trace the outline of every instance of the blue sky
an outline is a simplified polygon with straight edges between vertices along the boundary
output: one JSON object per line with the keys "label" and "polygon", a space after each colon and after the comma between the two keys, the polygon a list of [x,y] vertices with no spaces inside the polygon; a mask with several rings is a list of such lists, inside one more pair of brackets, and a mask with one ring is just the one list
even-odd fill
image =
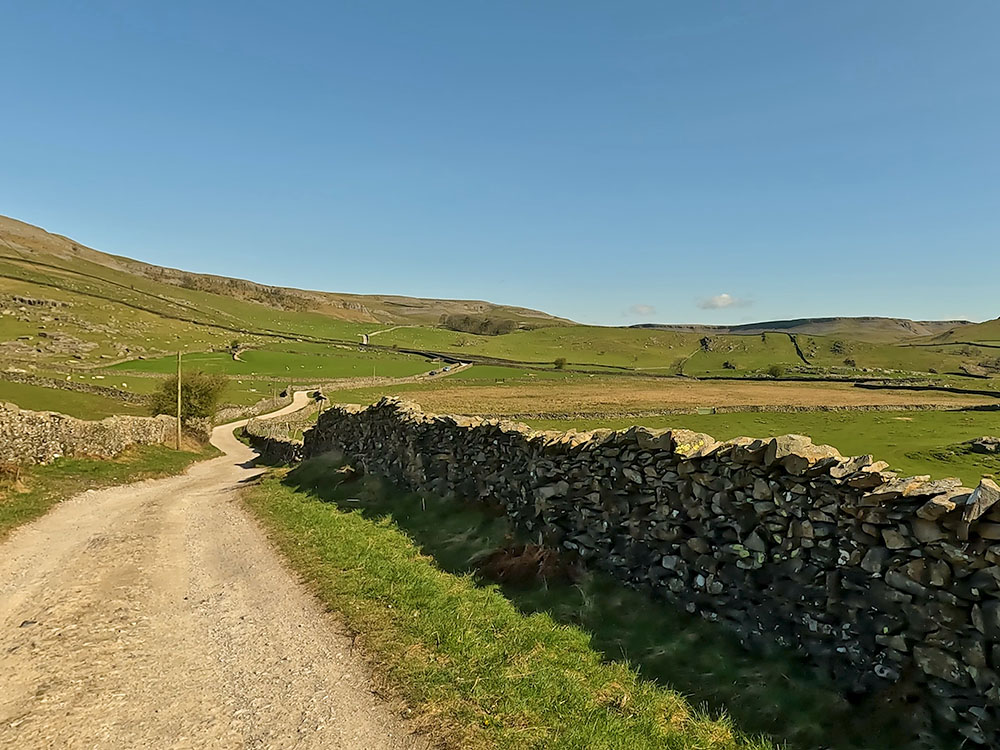
{"label": "blue sky", "polygon": [[888,0],[695,2],[583,0],[282,2],[61,2],[7,0],[0,8],[5,43],[0,46],[0,211],[101,249],[171,266],[305,288],[481,299],[540,308],[581,321],[616,325],[647,320],[718,323],[823,314],[985,319],[1000,316],[1000,4],[992,0]]}

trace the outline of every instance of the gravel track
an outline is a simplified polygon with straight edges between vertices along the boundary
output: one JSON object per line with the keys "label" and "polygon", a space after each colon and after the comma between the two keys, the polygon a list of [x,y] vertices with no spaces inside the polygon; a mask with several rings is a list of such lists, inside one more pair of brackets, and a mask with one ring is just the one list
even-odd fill
{"label": "gravel track", "polygon": [[[16,531],[0,548],[0,748],[320,748],[360,750],[426,748],[426,742],[411,733],[393,705],[378,697],[365,662],[351,650],[352,638],[293,577],[235,497],[238,487],[261,472],[248,465],[255,453],[232,436],[235,423],[214,429],[212,441],[226,456],[196,464],[185,475],[85,493],[62,503],[44,517]],[[302,408],[307,396],[299,392],[293,403],[273,416]]]}

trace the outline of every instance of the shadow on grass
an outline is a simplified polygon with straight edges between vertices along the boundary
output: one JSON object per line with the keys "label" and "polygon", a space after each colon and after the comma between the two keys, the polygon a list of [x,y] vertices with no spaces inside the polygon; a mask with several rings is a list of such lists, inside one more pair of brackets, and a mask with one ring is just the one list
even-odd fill
{"label": "shadow on grass", "polygon": [[[900,715],[888,701],[859,709],[848,702],[804,660],[785,653],[750,653],[743,648],[732,633],[644,592],[627,588],[603,573],[588,572],[575,583],[500,587],[506,597],[524,613],[546,612],[557,621],[580,628],[591,635],[591,645],[609,661],[626,661],[645,678],[686,695],[692,704],[706,708],[710,714],[728,713],[743,732],[764,733],[799,750],[859,750],[915,747],[915,738],[899,719]],[[477,561],[509,540],[513,532],[507,520],[485,508],[443,498],[406,492],[375,476],[344,480],[334,473],[341,464],[327,456],[302,463],[285,477],[284,484],[349,512],[358,512],[372,520],[390,518],[447,572],[455,574],[475,573]]]}

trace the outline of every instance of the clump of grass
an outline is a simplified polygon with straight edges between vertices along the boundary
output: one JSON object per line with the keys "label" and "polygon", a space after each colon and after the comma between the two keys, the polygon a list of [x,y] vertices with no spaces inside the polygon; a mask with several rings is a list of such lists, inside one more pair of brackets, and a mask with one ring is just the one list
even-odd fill
{"label": "clump of grass", "polygon": [[[680,694],[640,678],[626,662],[606,663],[582,629],[558,623],[548,613],[523,614],[494,587],[480,587],[472,576],[444,573],[388,516],[377,520],[348,508],[364,505],[371,491],[343,496],[345,510],[282,483],[279,473],[247,492],[247,503],[260,515],[276,542],[330,608],[339,613],[358,636],[380,673],[415,707],[420,723],[452,748],[537,748],[575,750],[582,748],[763,750],[772,744],[740,734],[726,717],[711,718],[693,708]],[[313,461],[305,473],[318,467]]]}
{"label": "clump of grass", "polygon": [[0,471],[0,542],[4,539],[13,529],[42,515],[58,502],[87,490],[180,473],[195,461],[217,455],[218,450],[210,446],[201,446],[179,452],[163,446],[133,446],[112,460],[85,458],[61,458],[50,464],[14,468],[13,464]]}

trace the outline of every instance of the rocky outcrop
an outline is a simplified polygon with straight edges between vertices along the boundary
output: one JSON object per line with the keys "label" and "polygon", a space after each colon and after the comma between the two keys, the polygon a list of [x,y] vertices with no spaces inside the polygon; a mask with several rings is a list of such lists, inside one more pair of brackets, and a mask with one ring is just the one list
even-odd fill
{"label": "rocky outcrop", "polygon": [[150,417],[114,416],[98,421],[86,421],[53,412],[38,412],[23,410],[12,404],[1,403],[0,408],[0,462],[25,463],[46,463],[63,456],[88,456],[102,458],[112,458],[131,445],[172,444],[175,433],[175,419],[167,416]]}
{"label": "rocky outcrop", "polygon": [[870,456],[844,457],[801,436],[720,441],[684,430],[569,433],[537,432],[513,423],[427,414],[404,402],[385,400],[371,407],[331,407],[305,435],[304,456],[340,449],[367,472],[383,475],[408,488],[502,506],[517,527],[548,545],[575,551],[589,565],[607,571],[629,585],[646,587],[690,611],[736,630],[748,645],[776,643],[806,653],[854,696],[881,695],[903,677],[916,686],[916,708],[975,745],[995,746],[1000,726],[1000,486],[985,478],[976,489],[962,487],[960,480],[900,476]]}
{"label": "rocky outcrop", "polygon": [[990,436],[985,436],[971,441],[967,444],[971,452],[983,454],[1000,454],[1000,437]]}

